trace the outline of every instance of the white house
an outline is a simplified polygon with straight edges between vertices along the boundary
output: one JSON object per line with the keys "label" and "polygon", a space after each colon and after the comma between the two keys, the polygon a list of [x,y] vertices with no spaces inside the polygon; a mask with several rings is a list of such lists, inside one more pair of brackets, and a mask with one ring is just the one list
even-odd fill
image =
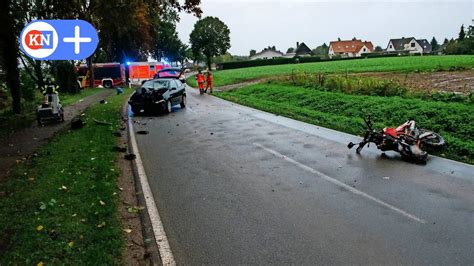
{"label": "white house", "polygon": [[369,41],[363,41],[355,39],[351,40],[333,41],[330,42],[328,54],[330,58],[337,55],[343,57],[359,57],[365,53],[371,53],[374,49],[373,44]]}
{"label": "white house", "polygon": [[266,49],[252,56],[250,56],[250,60],[265,59],[272,59],[282,57],[284,54],[282,52],[271,49]]}
{"label": "white house", "polygon": [[423,54],[424,53],[430,53],[432,50],[431,44],[425,39],[422,39],[418,40],[413,37],[406,38],[402,37],[401,39],[390,39],[386,49],[387,52],[392,53],[408,53],[412,54],[417,53]]}

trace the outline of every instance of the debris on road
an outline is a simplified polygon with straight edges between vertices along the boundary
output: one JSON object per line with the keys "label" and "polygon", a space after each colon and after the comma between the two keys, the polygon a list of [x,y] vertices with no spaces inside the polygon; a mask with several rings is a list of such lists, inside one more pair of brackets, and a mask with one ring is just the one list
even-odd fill
{"label": "debris on road", "polygon": [[74,118],[71,122],[71,129],[79,129],[84,127],[85,123],[81,118]]}
{"label": "debris on road", "polygon": [[117,146],[113,147],[112,151],[117,152],[126,152],[127,150],[127,149],[123,147],[122,147]]}
{"label": "debris on road", "polygon": [[140,130],[142,131],[137,131],[136,133],[141,135],[145,135],[149,134],[149,132],[145,130]]}
{"label": "debris on road", "polygon": [[123,157],[127,160],[132,160],[136,159],[136,155],[134,154],[128,154]]}
{"label": "debris on road", "polygon": [[93,120],[96,124],[105,125],[113,125],[111,123],[104,121],[96,120],[98,119],[93,118]]}

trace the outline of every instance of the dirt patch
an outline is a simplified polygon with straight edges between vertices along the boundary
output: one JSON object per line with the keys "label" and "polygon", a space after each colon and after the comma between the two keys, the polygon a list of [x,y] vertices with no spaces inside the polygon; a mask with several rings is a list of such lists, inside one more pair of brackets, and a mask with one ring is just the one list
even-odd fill
{"label": "dirt patch", "polygon": [[45,144],[59,131],[69,125],[69,122],[75,117],[81,114],[86,108],[111,94],[114,90],[104,90],[104,91],[87,97],[75,104],[64,107],[65,111],[65,122],[48,124],[40,128],[35,122],[30,127],[16,132],[0,140],[0,170],[0,181],[8,175],[10,170],[18,163],[27,159],[31,155],[41,146]]}
{"label": "dirt patch", "polygon": [[430,91],[458,92],[468,94],[474,92],[474,71],[470,70],[465,71],[439,72],[417,73],[367,73],[353,74],[360,76],[394,80],[407,87],[415,90]]}
{"label": "dirt patch", "polygon": [[260,79],[252,80],[240,83],[222,86],[214,88],[214,91],[219,92],[232,90],[256,84],[261,83],[269,79],[267,78],[262,78],[264,79]]}

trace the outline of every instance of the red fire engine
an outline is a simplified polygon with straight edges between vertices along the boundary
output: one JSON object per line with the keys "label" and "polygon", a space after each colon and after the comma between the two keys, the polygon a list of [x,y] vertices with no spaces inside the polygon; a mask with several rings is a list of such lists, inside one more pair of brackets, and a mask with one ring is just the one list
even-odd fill
{"label": "red fire engine", "polygon": [[[94,78],[94,85],[97,86],[101,85],[105,88],[111,88],[115,86],[122,85],[126,82],[125,72],[125,68],[123,64],[117,63],[97,63],[93,64]],[[76,69],[78,76],[78,80],[82,88],[89,86],[89,81],[88,68],[86,64],[80,64]]]}

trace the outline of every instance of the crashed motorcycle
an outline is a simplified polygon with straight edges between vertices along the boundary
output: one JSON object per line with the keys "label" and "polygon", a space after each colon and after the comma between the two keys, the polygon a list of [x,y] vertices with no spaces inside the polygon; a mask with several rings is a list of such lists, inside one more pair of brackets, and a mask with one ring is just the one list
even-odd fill
{"label": "crashed motorcycle", "polygon": [[442,136],[434,132],[417,128],[415,120],[410,120],[396,128],[386,127],[381,130],[377,130],[373,129],[373,125],[370,115],[363,119],[367,127],[363,140],[359,143],[349,143],[348,148],[350,149],[357,145],[356,152],[359,154],[366,144],[374,143],[381,152],[390,151],[394,151],[400,153],[403,159],[425,163],[428,157],[428,152],[432,152],[439,151],[445,148],[445,142]]}

